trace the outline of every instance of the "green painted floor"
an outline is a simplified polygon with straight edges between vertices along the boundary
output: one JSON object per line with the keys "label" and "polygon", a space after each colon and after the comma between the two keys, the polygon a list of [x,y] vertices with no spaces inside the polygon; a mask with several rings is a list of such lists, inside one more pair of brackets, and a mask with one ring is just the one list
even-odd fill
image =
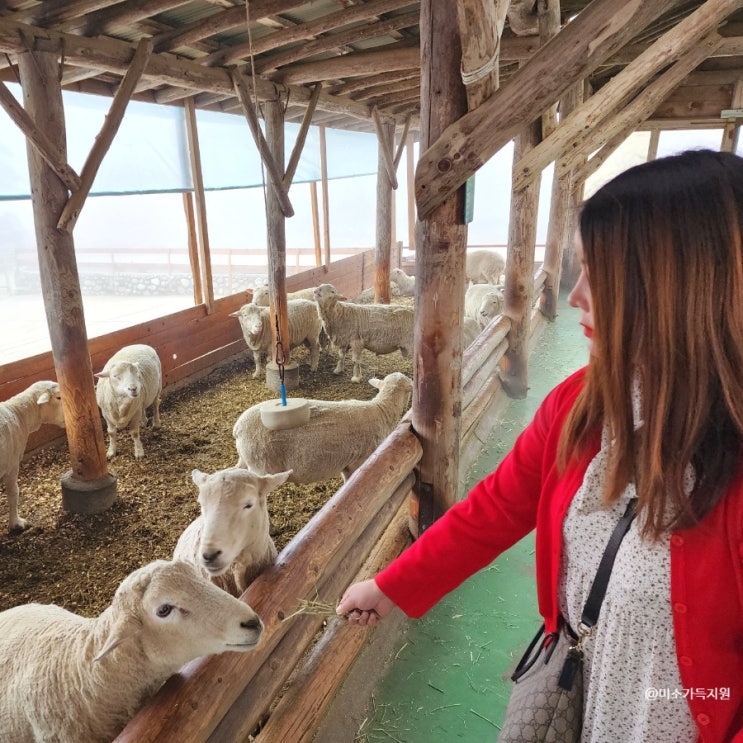
{"label": "green painted floor", "polygon": [[[534,572],[534,541],[532,533],[441,601],[421,620],[411,622],[395,650],[389,673],[378,685],[372,698],[373,710],[357,734],[358,741],[397,741],[401,743],[435,743],[458,740],[470,743],[495,742],[510,690],[509,674],[540,623],[536,608]],[[529,367],[530,389],[527,399],[510,402],[502,423],[470,473],[468,488],[491,471],[506,453],[551,388],[585,363],[588,357],[576,310],[570,308],[562,297],[558,320],[546,327],[531,358]]]}

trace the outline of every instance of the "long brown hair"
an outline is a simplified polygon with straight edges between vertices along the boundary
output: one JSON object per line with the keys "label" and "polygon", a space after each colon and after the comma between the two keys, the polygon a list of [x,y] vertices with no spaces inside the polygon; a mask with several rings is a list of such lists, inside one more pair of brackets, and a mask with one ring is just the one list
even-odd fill
{"label": "long brown hair", "polygon": [[[743,159],[730,154],[698,149],[630,168],[609,182],[584,203],[580,218],[580,232],[593,303],[594,345],[584,388],[562,432],[559,461],[564,467],[573,452],[581,451],[604,423],[614,444],[610,451],[604,498],[607,503],[616,500],[629,482],[635,482],[645,536],[656,538],[669,529],[687,527],[699,521],[721,498],[739,464],[743,426]],[[642,426],[636,429],[631,398],[633,383],[640,383]],[[695,480],[690,494],[687,470],[691,464]]]}

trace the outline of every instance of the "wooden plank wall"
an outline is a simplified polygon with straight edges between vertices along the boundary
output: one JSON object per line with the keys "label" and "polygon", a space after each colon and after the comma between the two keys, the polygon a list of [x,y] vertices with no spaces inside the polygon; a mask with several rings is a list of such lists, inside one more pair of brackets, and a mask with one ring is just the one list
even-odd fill
{"label": "wooden plank wall", "polygon": [[[250,299],[249,293],[241,292],[215,301],[214,312],[208,315],[203,304],[88,340],[88,346],[94,371],[100,370],[113,353],[123,346],[135,343],[147,343],[157,350],[163,369],[163,382],[165,394],[177,386],[202,376],[223,362],[245,352],[246,348],[238,321],[229,315]],[[342,293],[351,297],[374,285],[374,249],[287,278],[287,292],[322,283],[331,283]],[[50,351],[0,366],[0,399],[5,400],[25,389],[34,381],[57,378],[53,358]],[[64,437],[57,427],[44,426],[29,438],[27,452]]]}

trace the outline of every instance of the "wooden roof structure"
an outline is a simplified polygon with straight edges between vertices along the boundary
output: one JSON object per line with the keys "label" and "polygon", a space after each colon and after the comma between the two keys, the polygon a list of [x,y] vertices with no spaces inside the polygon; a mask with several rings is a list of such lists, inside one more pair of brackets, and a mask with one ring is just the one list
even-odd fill
{"label": "wooden roof structure", "polygon": [[[336,128],[374,132],[374,113],[401,123],[409,119],[413,132],[420,128],[421,70],[420,2],[403,0],[93,0],[1,0],[0,11],[0,80],[7,82],[18,80],[13,65],[17,54],[38,48],[58,49],[63,58],[62,88],[113,97],[142,40],[151,43],[151,53],[131,96],[135,100],[178,105],[191,96],[197,108],[242,114],[241,100],[229,72],[240,70],[259,99],[283,91],[286,103],[285,121],[301,121],[319,85],[311,123]],[[719,125],[721,111],[732,108],[733,90],[743,67],[743,11],[734,11],[719,30],[725,41],[650,115],[650,121],[663,126]],[[514,74],[540,48],[538,1],[514,0],[504,13],[497,67],[501,83]],[[704,2],[677,2],[599,64],[584,78],[594,93],[662,35]],[[482,53],[483,35],[476,24],[468,27],[463,21],[463,70]],[[559,23],[562,28],[590,3],[585,0],[562,0]],[[461,2],[463,8],[488,4]]]}

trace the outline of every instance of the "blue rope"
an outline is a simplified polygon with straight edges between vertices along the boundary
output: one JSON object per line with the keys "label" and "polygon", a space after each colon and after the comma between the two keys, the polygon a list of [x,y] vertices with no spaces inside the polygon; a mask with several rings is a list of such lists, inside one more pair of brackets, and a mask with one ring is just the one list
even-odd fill
{"label": "blue rope", "polygon": [[285,386],[283,382],[281,382],[280,385],[280,391],[282,406],[286,406],[287,404],[286,391]]}

